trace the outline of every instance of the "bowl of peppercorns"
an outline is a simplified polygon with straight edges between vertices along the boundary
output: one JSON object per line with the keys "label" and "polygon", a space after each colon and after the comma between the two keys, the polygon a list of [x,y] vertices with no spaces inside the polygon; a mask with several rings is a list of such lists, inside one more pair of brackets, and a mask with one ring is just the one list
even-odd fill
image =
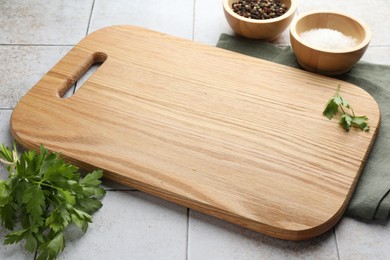
{"label": "bowl of peppercorns", "polygon": [[258,39],[270,41],[274,40],[280,36],[289,26],[293,19],[296,12],[297,7],[294,0],[223,0],[223,9],[228,23],[235,33],[243,37],[254,39]]}

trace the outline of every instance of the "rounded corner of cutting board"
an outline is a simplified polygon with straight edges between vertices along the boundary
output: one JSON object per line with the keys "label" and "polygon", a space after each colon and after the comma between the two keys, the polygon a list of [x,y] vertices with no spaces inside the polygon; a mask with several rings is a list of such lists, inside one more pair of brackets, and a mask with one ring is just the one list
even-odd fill
{"label": "rounded corner of cutting board", "polygon": [[159,32],[148,29],[134,25],[126,24],[122,24],[120,25],[113,25],[101,28],[98,29],[92,32],[82,39],[81,41],[83,41],[90,38],[101,37],[105,35],[109,37],[111,35],[115,34],[120,31],[122,31],[126,33],[136,33],[142,31],[148,33],[165,34],[163,33],[159,33]]}
{"label": "rounded corner of cutting board", "polygon": [[252,229],[258,232],[263,233],[272,237],[278,238],[283,240],[298,241],[302,241],[312,239],[319,236],[323,235],[339,222],[343,215],[348,204],[347,199],[340,207],[336,212],[328,212],[328,217],[311,225],[300,225],[305,222],[305,218],[311,218],[311,216],[305,216],[304,214],[299,217],[302,219],[301,223],[295,222],[291,225],[294,226],[297,224],[302,226],[301,227],[295,228],[291,227],[287,224],[282,226],[273,224],[269,225],[266,225],[259,229],[253,228]]}
{"label": "rounded corner of cutting board", "polygon": [[23,139],[23,133],[22,135],[23,129],[27,126],[23,126],[23,116],[24,112],[29,111],[24,108],[22,103],[20,101],[13,110],[11,114],[10,123],[10,128],[11,134],[14,140],[19,144],[28,149],[32,149],[36,148],[36,145],[28,140]]}
{"label": "rounded corner of cutting board", "polygon": [[104,34],[109,33],[114,30],[116,30],[122,28],[127,28],[131,29],[132,28],[136,28],[135,26],[129,25],[110,25],[112,26],[108,26],[100,28],[90,33],[85,37],[83,39],[87,38],[96,34]]}
{"label": "rounded corner of cutting board", "polygon": [[343,215],[345,210],[345,206],[348,203],[344,203],[343,206],[341,206],[339,210],[333,214],[329,214],[329,218],[321,223],[319,223],[316,225],[304,229],[298,230],[288,230],[290,237],[286,238],[289,240],[299,241],[312,239],[319,236],[323,235],[339,222]]}

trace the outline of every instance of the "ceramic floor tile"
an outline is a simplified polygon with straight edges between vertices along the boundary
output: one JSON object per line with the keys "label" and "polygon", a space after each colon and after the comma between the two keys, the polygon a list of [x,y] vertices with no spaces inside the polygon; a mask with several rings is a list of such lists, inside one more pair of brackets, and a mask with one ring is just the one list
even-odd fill
{"label": "ceramic floor tile", "polygon": [[390,65],[390,46],[369,46],[366,52],[362,58],[361,60],[364,61],[379,64]]}
{"label": "ceramic floor tile", "polygon": [[227,22],[225,18],[222,6],[222,1],[196,0],[195,3],[195,8],[194,31],[194,41],[203,43],[215,46],[218,41],[219,37],[221,33],[225,33],[233,35],[234,33]]}
{"label": "ceramic floor tile", "polygon": [[8,146],[11,146],[12,144],[12,138],[10,130],[10,120],[12,112],[12,110],[0,110],[0,144],[4,144]]}
{"label": "ceramic floor tile", "polygon": [[[10,119],[12,111],[13,110],[0,110],[0,144],[3,144],[9,147],[13,146],[12,145],[12,138],[10,130]],[[8,178],[8,173],[5,166],[4,165],[0,163],[0,180]]]}
{"label": "ceramic floor tile", "polygon": [[139,26],[153,30],[188,39],[192,39],[193,5],[193,0],[131,0],[133,1],[121,0],[114,1],[106,0],[96,0],[95,3],[89,33],[101,28],[113,25],[125,25],[123,24]]}
{"label": "ceramic floor tile", "polygon": [[367,1],[343,0],[345,1],[333,0],[323,0],[311,1],[297,0],[298,7],[301,13],[317,10],[330,10],[345,13],[356,17],[361,20],[369,26],[372,32],[372,38],[371,45],[390,45],[390,36],[389,32],[390,24],[390,19],[387,18],[390,11],[389,0],[381,0],[375,1],[375,5],[369,5]]}
{"label": "ceramic floor tile", "polygon": [[341,260],[371,259],[381,260],[390,259],[390,249],[389,245],[390,239],[390,223],[383,224],[367,223],[362,222],[349,218],[344,218],[336,228],[336,236],[340,257]]}
{"label": "ceramic floor tile", "polygon": [[93,0],[85,0],[81,1],[75,0],[54,0],[50,1],[40,0],[30,0],[28,1],[18,0],[12,1],[0,1],[0,44],[75,44],[86,35]]}
{"label": "ceramic floor tile", "polygon": [[24,94],[40,80],[44,74],[48,71],[69,51],[71,47],[43,46],[0,46],[0,58],[2,62],[2,66],[0,70],[0,108],[13,108]]}
{"label": "ceramic floor tile", "polygon": [[84,236],[77,228],[72,228],[66,235],[67,239],[67,245],[64,251],[58,259],[173,259],[185,259],[186,255],[187,229],[187,209],[176,205],[139,192],[115,192],[109,191],[103,199],[103,207],[93,215],[93,222]]}
{"label": "ceramic floor tile", "polygon": [[211,259],[215,260],[222,259],[315,259],[338,259],[335,240],[333,230],[317,238],[306,241],[286,241],[269,237],[214,218],[191,210],[189,222],[189,238],[188,254],[190,260],[205,259]]}

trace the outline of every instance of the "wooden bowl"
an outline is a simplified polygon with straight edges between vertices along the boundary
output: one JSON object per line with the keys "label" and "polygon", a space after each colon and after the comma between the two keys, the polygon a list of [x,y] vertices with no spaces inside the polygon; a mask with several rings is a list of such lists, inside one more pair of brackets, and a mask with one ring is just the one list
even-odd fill
{"label": "wooden bowl", "polygon": [[232,8],[232,4],[239,1],[237,0],[223,0],[223,7],[226,19],[230,26],[236,34],[247,38],[256,39],[260,39],[270,41],[274,40],[282,34],[284,30],[286,30],[292,21],[294,17],[297,8],[294,0],[281,0],[281,3],[285,4],[288,8],[287,12],[281,16],[274,18],[263,20],[258,20],[254,19],[246,18],[235,13]]}
{"label": "wooden bowl", "polygon": [[[321,11],[307,13],[299,16],[292,23],[290,29],[290,35],[291,45],[298,62],[304,69],[321,74],[328,75],[339,75],[349,71],[356,62],[358,62],[365,52],[369,44],[371,37],[371,33],[368,27],[362,22],[348,15],[335,12]],[[336,30],[342,33],[346,36],[350,36],[356,40],[356,46],[342,49],[332,49],[315,46],[302,39],[301,34],[312,29],[318,29],[325,28]]]}

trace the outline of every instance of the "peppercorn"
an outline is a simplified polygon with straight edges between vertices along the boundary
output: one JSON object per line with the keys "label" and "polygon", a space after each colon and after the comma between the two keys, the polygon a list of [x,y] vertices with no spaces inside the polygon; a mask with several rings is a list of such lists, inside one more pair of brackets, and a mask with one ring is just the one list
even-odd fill
{"label": "peppercorn", "polygon": [[280,16],[287,12],[288,9],[286,5],[281,3],[280,0],[240,0],[232,4],[232,8],[234,12],[241,16],[252,19],[257,19],[261,20],[279,17]]}

